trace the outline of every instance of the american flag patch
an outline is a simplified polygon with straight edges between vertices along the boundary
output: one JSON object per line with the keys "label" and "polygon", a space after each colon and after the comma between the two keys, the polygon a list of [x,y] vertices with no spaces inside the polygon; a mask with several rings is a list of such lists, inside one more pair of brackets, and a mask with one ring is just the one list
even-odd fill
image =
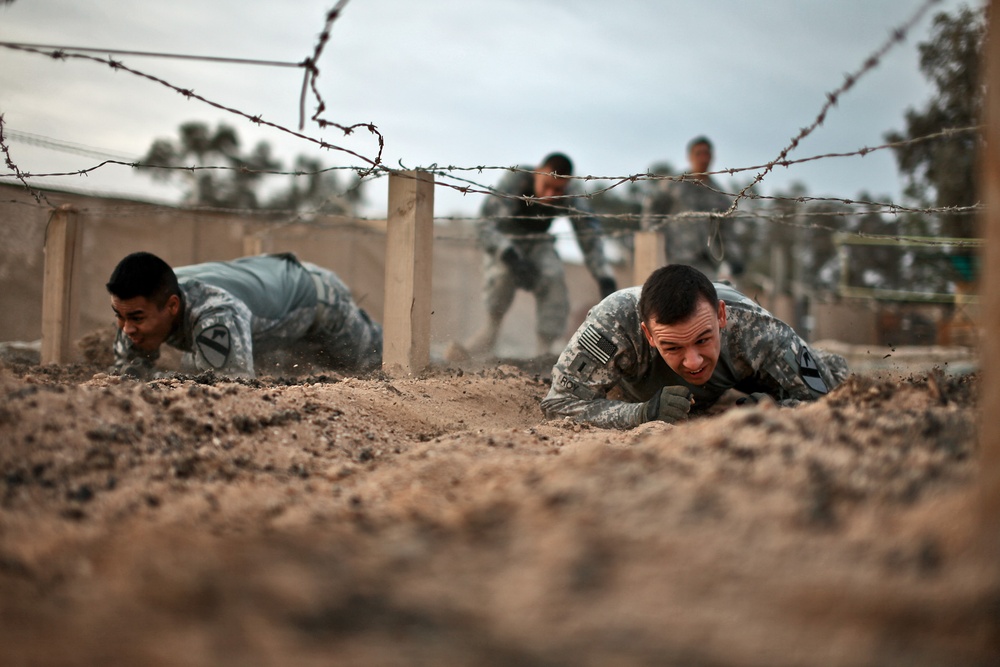
{"label": "american flag patch", "polygon": [[599,364],[606,364],[611,360],[617,349],[614,343],[598,331],[593,325],[589,325],[581,334],[578,340],[580,346],[590,353]]}

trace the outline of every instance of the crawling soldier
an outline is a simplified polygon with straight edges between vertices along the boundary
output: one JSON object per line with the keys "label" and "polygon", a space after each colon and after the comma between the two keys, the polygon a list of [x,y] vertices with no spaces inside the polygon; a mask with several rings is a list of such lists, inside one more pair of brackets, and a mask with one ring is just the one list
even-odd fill
{"label": "crawling soldier", "polygon": [[[689,412],[707,409],[730,388],[745,393],[752,401],[773,400],[785,405],[817,399],[844,380],[848,373],[846,361],[842,357],[810,348],[791,327],[724,283],[712,283],[703,273],[687,265],[672,264],[654,271],[643,286],[616,291],[592,309],[557,361],[552,374],[552,388],[540,406],[548,418],[566,416],[601,427],[626,429],[654,419],[671,423],[688,418]],[[622,401],[606,398],[614,387],[625,397]]]}
{"label": "crawling soldier", "polygon": [[255,377],[254,353],[309,344],[318,346],[326,366],[340,370],[367,372],[380,366],[382,351],[382,329],[354,301],[346,285],[331,271],[298,260],[293,254],[265,255],[173,268],[161,259],[145,251],[128,255],[116,266],[107,285],[118,328],[114,346],[116,371],[139,378],[150,377],[162,343],[182,350],[185,371],[212,371],[228,377]]}

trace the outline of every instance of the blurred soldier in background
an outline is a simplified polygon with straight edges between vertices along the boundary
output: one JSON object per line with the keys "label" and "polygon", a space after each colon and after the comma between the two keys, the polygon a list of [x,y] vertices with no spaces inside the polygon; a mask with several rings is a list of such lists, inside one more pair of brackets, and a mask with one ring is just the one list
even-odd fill
{"label": "blurred soldier in background", "polygon": [[726,233],[726,226],[734,224],[731,220],[714,220],[709,216],[685,216],[675,219],[666,219],[662,216],[697,212],[720,213],[729,209],[732,199],[721,192],[719,184],[708,174],[713,159],[713,147],[708,137],[700,136],[691,140],[687,146],[689,167],[682,180],[663,180],[656,182],[643,203],[641,226],[644,230],[659,229],[664,236],[668,263],[694,266],[713,280],[730,280],[740,275],[745,266],[735,233]]}
{"label": "blurred soldier in background", "polygon": [[184,351],[184,371],[212,371],[228,377],[255,377],[254,354],[281,348],[311,352],[325,367],[350,371],[370,371],[380,366],[382,353],[382,330],[354,301],[346,285],[333,272],[298,260],[292,253],[246,257],[227,262],[211,262],[172,269],[165,261],[145,251],[128,255],[118,264],[106,285],[119,328],[114,345],[115,367],[121,374],[143,379],[151,377],[162,343]]}
{"label": "blurred soldier in background", "polygon": [[[564,416],[605,428],[631,428],[648,421],[678,422],[687,419],[690,412],[708,411],[729,389],[743,393],[742,402],[776,402],[788,406],[820,398],[846,379],[848,372],[846,361],[837,355],[810,348],[792,328],[731,287],[722,283],[712,283],[704,274],[690,266],[674,264],[655,270],[643,286],[619,290],[593,308],[553,367],[551,389],[540,406],[548,418]],[[613,389],[620,400],[608,398]]]}
{"label": "blurred soldier in background", "polygon": [[475,354],[490,354],[494,349],[502,322],[519,288],[532,292],[536,300],[537,354],[550,354],[553,342],[564,332],[570,307],[563,266],[555,248],[555,238],[547,232],[553,219],[559,216],[569,216],[587,267],[597,282],[601,299],[616,290],[616,283],[604,251],[601,225],[586,199],[581,197],[571,181],[572,164],[568,156],[555,152],[545,157],[533,173],[530,167],[506,174],[496,187],[501,196],[490,197],[483,205],[479,241],[484,253],[484,297],[488,320],[466,345],[468,352]]}

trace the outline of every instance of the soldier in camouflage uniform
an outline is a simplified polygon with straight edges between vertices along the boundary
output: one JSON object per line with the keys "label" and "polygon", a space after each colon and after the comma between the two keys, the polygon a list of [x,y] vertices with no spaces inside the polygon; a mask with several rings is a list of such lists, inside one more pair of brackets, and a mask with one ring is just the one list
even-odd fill
{"label": "soldier in camouflage uniform", "polygon": [[[484,299],[489,320],[467,345],[470,352],[481,354],[492,352],[504,317],[514,298],[517,289],[530,290],[536,297],[536,326],[539,355],[550,352],[553,341],[564,332],[569,311],[569,299],[562,263],[555,249],[555,238],[547,232],[554,217],[569,214],[587,267],[597,282],[602,298],[616,289],[616,283],[603,249],[601,224],[594,216],[586,199],[578,197],[554,199],[550,198],[576,194],[570,179],[560,177],[572,175],[572,163],[565,155],[554,153],[546,157],[535,173],[531,173],[530,168],[506,174],[495,189],[506,197],[490,197],[483,206],[479,240],[484,253]],[[519,197],[532,197],[531,202]]]}
{"label": "soldier in camouflage uniform", "polygon": [[[565,416],[601,427],[627,429],[652,420],[671,422],[687,419],[689,412],[705,411],[729,389],[741,391],[753,402],[774,400],[787,406],[819,398],[847,378],[847,363],[842,357],[810,348],[792,329],[738,291],[722,283],[713,283],[702,273],[687,265],[669,265],[654,272],[643,286],[620,290],[593,307],[552,370],[552,387],[540,406],[548,418]],[[614,390],[623,400],[610,400],[607,395]]]}
{"label": "soldier in camouflage uniform", "polygon": [[741,274],[744,264],[735,233],[723,234],[723,228],[736,224],[729,220],[714,220],[709,216],[685,215],[671,220],[662,216],[699,212],[720,213],[729,209],[732,199],[722,193],[720,185],[706,173],[710,168],[712,159],[712,145],[708,137],[700,136],[688,143],[688,157],[690,168],[682,180],[662,180],[657,182],[644,200],[640,225],[645,230],[660,229],[665,241],[667,262],[694,266],[713,280],[729,280]]}
{"label": "soldier in camouflage uniform", "polygon": [[331,271],[298,260],[293,254],[265,255],[180,267],[175,270],[153,254],[141,252],[128,255],[117,265],[107,285],[119,329],[114,343],[115,368],[123,374],[143,378],[150,377],[162,343],[184,351],[183,364],[187,371],[211,371],[230,377],[255,377],[254,354],[293,346],[317,348],[327,367],[351,371],[369,371],[381,365],[382,330],[353,300],[347,286]]}

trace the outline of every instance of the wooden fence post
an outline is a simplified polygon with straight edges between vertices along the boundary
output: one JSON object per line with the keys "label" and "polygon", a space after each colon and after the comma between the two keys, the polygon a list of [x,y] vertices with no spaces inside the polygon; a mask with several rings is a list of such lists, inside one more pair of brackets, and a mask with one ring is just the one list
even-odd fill
{"label": "wooden fence post", "polygon": [[638,231],[634,234],[633,257],[633,285],[643,285],[651,273],[658,268],[664,266],[667,262],[664,237],[662,233],[657,231]]}
{"label": "wooden fence post", "polygon": [[385,292],[383,322],[384,343],[383,350],[383,369],[389,373],[417,373],[428,366],[430,358],[430,331],[433,236],[433,179],[430,173],[422,171],[404,171],[390,174],[389,185],[385,265]]}
{"label": "wooden fence post", "polygon": [[253,256],[265,254],[265,242],[263,238],[257,234],[243,236],[243,256]]}
{"label": "wooden fence post", "polygon": [[990,23],[983,51],[982,69],[986,92],[984,98],[982,122],[984,143],[980,165],[980,191],[985,210],[981,219],[981,235],[987,240],[982,251],[981,304],[982,330],[986,333],[981,338],[982,391],[980,409],[980,429],[981,468],[980,483],[982,498],[982,533],[993,558],[1000,556],[1000,426],[994,418],[1000,410],[1000,342],[996,334],[1000,331],[1000,224],[1000,37],[993,21],[1000,20],[1000,0],[992,0],[989,13]]}
{"label": "wooden fence post", "polygon": [[78,228],[77,211],[69,205],[63,205],[53,211],[46,230],[44,252],[42,307],[42,340],[40,358],[41,364],[65,363],[71,359],[71,333],[76,314],[75,301],[73,297],[73,272],[79,256],[80,236]]}

